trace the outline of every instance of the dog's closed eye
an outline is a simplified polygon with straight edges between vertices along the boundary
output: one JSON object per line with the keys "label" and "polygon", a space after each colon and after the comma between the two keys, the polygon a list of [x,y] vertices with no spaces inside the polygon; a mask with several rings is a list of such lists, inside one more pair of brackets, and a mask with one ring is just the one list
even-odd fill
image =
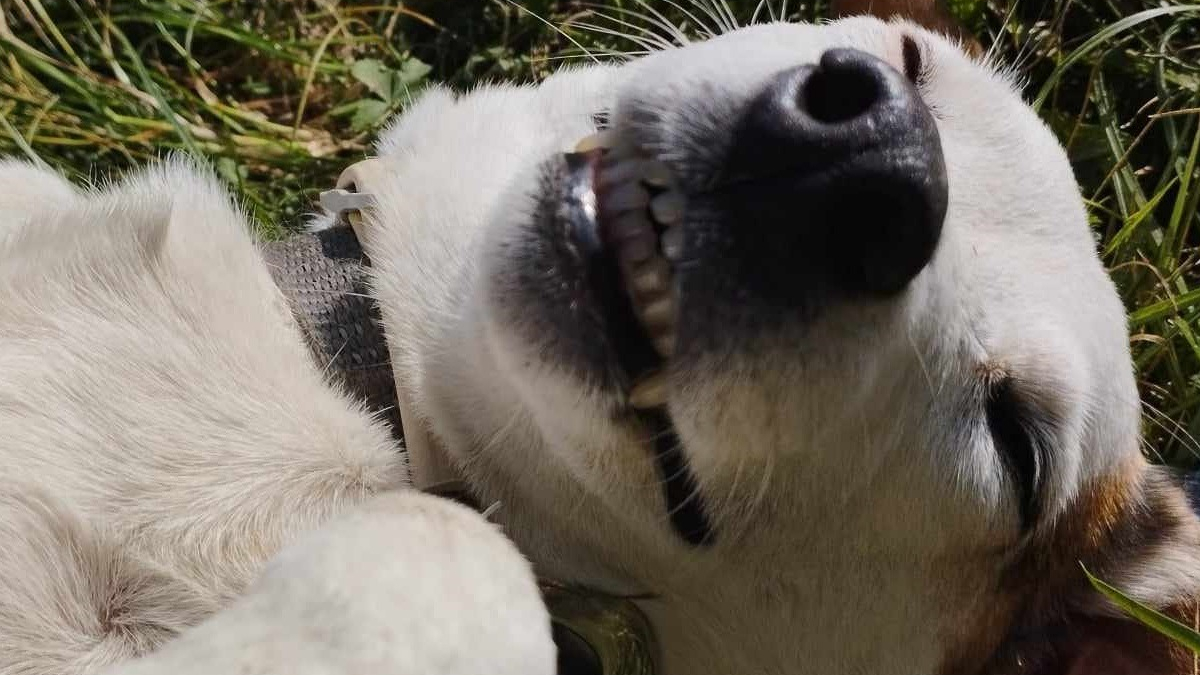
{"label": "dog's closed eye", "polygon": [[920,46],[912,36],[904,35],[902,43],[903,73],[915,85],[919,86],[924,78],[922,55]]}
{"label": "dog's closed eye", "polygon": [[1006,374],[988,382],[985,403],[985,414],[989,432],[1016,489],[1022,529],[1027,530],[1035,524],[1039,515],[1041,486],[1042,482],[1044,444],[1041,440],[1042,435],[1035,421],[1036,417],[1027,400],[1023,398],[1012,377]]}
{"label": "dog's closed eye", "polygon": [[907,34],[902,37],[901,48],[902,70],[905,76],[923,94],[933,75],[934,68],[928,56],[928,47],[921,39]]}

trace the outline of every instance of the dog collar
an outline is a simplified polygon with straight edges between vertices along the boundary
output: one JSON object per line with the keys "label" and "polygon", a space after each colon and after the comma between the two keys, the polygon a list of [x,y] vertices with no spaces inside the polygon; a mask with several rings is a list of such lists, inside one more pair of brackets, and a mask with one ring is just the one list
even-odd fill
{"label": "dog collar", "polygon": [[320,203],[323,209],[335,215],[338,221],[349,224],[349,217],[359,218],[362,211],[371,207],[374,203],[373,195],[353,192],[340,188],[337,188],[320,193]]}
{"label": "dog collar", "polygon": [[[471,504],[469,493],[451,465],[444,447],[417,416],[405,388],[394,382],[395,397],[405,444],[410,476],[415,487],[427,491],[436,492]],[[348,226],[362,243],[368,236],[369,215],[377,203],[375,195],[387,172],[385,164],[377,157],[350,165],[340,175],[334,189],[320,193],[320,202],[323,208],[335,217],[335,227]],[[363,267],[370,267],[369,259],[363,254]]]}
{"label": "dog collar", "polygon": [[320,193],[319,200],[323,209],[334,215],[338,223],[350,226],[361,238],[362,232],[363,213],[374,207],[376,200],[369,187],[377,184],[384,171],[382,163],[377,157],[358,162],[346,168],[339,176],[335,188]]}

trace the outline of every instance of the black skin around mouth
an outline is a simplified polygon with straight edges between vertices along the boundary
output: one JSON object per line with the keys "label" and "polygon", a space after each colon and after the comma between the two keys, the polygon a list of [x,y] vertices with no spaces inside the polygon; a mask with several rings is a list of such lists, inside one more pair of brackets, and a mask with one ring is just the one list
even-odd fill
{"label": "black skin around mouth", "polygon": [[[594,184],[594,173],[603,151],[565,154],[564,203],[571,231],[580,250],[587,258],[587,276],[606,326],[616,359],[630,382],[664,366],[663,359],[653,347],[623,287],[616,257],[606,242],[601,228],[583,205],[588,187]],[[658,467],[672,527],[681,538],[692,546],[707,546],[713,542],[713,533],[694,476],[688,467],[682,447],[666,408],[635,412],[639,420],[652,434],[655,444],[654,458]]]}
{"label": "black skin around mouth", "polygon": [[569,218],[571,233],[586,261],[585,266],[588,284],[592,290],[609,337],[613,353],[627,382],[635,382],[639,378],[663,366],[663,359],[653,347],[624,289],[617,260],[593,214],[588,214],[583,204],[584,192],[590,192],[597,166],[602,156],[602,151],[597,150],[583,153],[571,153],[564,155],[566,169],[563,184],[565,215]]}

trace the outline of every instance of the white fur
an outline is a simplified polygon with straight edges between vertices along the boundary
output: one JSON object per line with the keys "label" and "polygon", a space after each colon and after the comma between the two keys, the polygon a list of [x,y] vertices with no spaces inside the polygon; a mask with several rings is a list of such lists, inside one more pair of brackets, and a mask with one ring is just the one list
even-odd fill
{"label": "white fur", "polygon": [[[0,673],[30,675],[91,672],[103,665],[146,654],[240,595],[282,545],[347,508],[407,484],[406,468],[386,429],[322,377],[256,250],[244,219],[210,175],[173,160],[97,193],[77,192],[55,175],[13,161],[0,165],[3,214],[0,235],[0,474],[6,479],[0,507]],[[196,655],[243,634],[257,620],[282,631],[244,655],[224,653],[232,662],[257,663],[294,647],[298,637],[281,630],[283,623],[312,621],[311,607],[342,594],[348,631],[357,625],[378,638],[390,613],[418,625],[445,598],[457,622],[431,622],[426,629],[445,643],[394,625],[395,642],[377,657],[415,672],[471,673],[480,658],[528,657],[533,672],[547,672],[548,631],[525,561],[469,518],[416,495],[377,504],[365,522],[337,527],[277,565],[280,587],[262,580],[255,595],[272,613],[247,616],[249,599],[186,642],[194,646],[225,629],[208,648],[179,646],[170,651],[201,667]],[[494,626],[502,654],[482,646],[472,658],[448,655],[464,634],[450,634],[451,627],[482,637],[490,620],[515,621],[515,637]],[[375,658],[355,644],[329,656],[349,668]],[[314,577],[327,577],[330,587],[301,590]],[[348,584],[375,589],[356,600]],[[411,614],[391,602],[411,596]],[[409,504],[402,518],[389,519],[397,504]],[[446,581],[438,582],[427,571],[440,566]],[[441,543],[428,531],[446,529]],[[135,669],[157,671],[154,660]]]}
{"label": "white fur", "polygon": [[[637,594],[662,643],[664,674],[934,674],[957,628],[991,603],[1006,551],[1022,543],[1012,486],[977,408],[965,407],[984,367],[1011,371],[1026,395],[1058,420],[1042,529],[1065,513],[1087,482],[1138,460],[1137,403],[1120,304],[1099,263],[1065,154],[1009,83],[944,40],[911,25],[854,18],[822,26],[762,25],[617,66],[564,71],[537,87],[489,86],[461,96],[435,88],[401,116],[378,143],[382,174],[362,233],[399,387],[427,425],[540,574],[617,593]],[[382,428],[320,377],[233,208],[211,179],[173,162],[100,193],[78,194],[59,180],[19,164],[4,163],[0,184],[24,186],[0,203],[0,472],[14,488],[0,504],[0,524],[19,545],[0,552],[0,673],[85,672],[102,663],[146,653],[186,627],[212,617],[155,654],[112,672],[262,672],[549,673],[554,668],[546,621],[526,562],[489,526],[463,510],[416,495],[389,495],[299,540],[253,585],[266,560],[293,538],[376,494],[405,486],[405,472]],[[592,131],[592,114],[609,108],[617,132],[644,124],[662,139],[747,97],[780,69],[815,61],[827,47],[857,47],[899,65],[902,34],[919,36],[931,76],[922,95],[937,114],[950,183],[950,207],[937,257],[894,302],[835,307],[803,336],[769,335],[724,358],[671,364],[669,408],[719,534],[712,548],[690,548],[671,531],[644,429],[609,414],[622,395],[585,384],[512,326],[497,306],[494,281],[532,214],[539,164]],[[1166,600],[1162,584],[1143,583],[1152,600]]]}
{"label": "white fur", "polygon": [[[640,59],[623,68],[560,73],[538,88],[489,86],[456,99],[441,91],[428,94],[383,137],[377,149],[392,174],[371,189],[380,201],[364,233],[399,381],[472,484],[503,505],[497,516],[542,573],[621,593],[656,595],[641,603],[662,639],[666,675],[693,673],[933,673],[946,653],[946,641],[987,599],[1001,561],[995,552],[1017,544],[1014,492],[979,411],[960,407],[986,365],[1010,370],[1036,402],[1063,420],[1051,462],[1044,526],[1052,524],[1086,482],[1138,459],[1138,408],[1120,303],[1097,258],[1071,171],[1060,146],[1007,81],[939,37],[912,26],[859,17],[821,26],[766,24]],[[614,394],[584,385],[510,325],[494,304],[491,285],[505,247],[517,246],[531,214],[537,164],[590,131],[589,114],[610,107],[617,134],[650,118],[660,140],[747,98],[780,69],[815,61],[827,47],[856,47],[900,65],[903,33],[920,37],[930,75],[923,94],[938,116],[951,190],[950,208],[937,257],[901,298],[885,307],[838,307],[801,339],[769,340],[720,361],[673,364],[668,404],[690,463],[707,495],[720,533],[712,549],[693,550],[670,531],[644,431],[609,416]]]}
{"label": "white fur", "polygon": [[551,675],[555,672],[555,655],[548,618],[527,563],[496,529],[463,506],[413,492],[394,492],[376,499],[295,543],[274,559],[254,585],[228,609],[142,661],[105,670],[108,675],[208,675],[214,673],[277,673],[281,674],[388,673]]}

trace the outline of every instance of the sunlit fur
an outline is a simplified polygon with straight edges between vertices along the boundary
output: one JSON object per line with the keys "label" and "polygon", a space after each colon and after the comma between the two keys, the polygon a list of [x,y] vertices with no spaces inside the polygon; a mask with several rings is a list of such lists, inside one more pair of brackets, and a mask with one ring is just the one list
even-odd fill
{"label": "sunlit fur", "polygon": [[[1139,454],[1139,409],[1120,301],[1099,260],[1065,153],[1004,74],[967,56],[951,41],[908,23],[855,18],[822,25],[757,25],[634,60],[621,68],[593,67],[558,74],[538,88],[495,86],[458,96],[433,90],[398,120],[377,145],[385,174],[371,187],[380,204],[363,230],[400,385],[486,501],[502,504],[496,516],[542,573],[622,594],[654,596],[641,603],[662,638],[666,673],[934,673],[950,665],[976,672],[1045,594],[1058,607],[1108,612],[1081,587],[1078,561],[1104,557],[1090,548],[1062,558],[1063,581],[1003,590],[1001,580],[1044,547],[1071,546],[1060,532],[1095,520],[1096,543],[1141,507],[1151,472]],[[704,148],[684,147],[685,130],[707,122],[719,151],[721,124],[777,70],[814,61],[831,46],[863,49],[900,67],[904,35],[918,39],[924,60],[921,94],[938,121],[950,182],[950,206],[937,256],[899,298],[837,306],[796,334],[745,335],[742,349],[671,363],[669,409],[719,535],[711,548],[692,549],[670,530],[645,428],[612,417],[624,394],[577,379],[570,365],[545,358],[556,335],[531,333],[517,316],[536,314],[493,284],[528,239],[540,162],[592,131],[592,113],[609,109],[612,130],[680,168]],[[1045,432],[1044,505],[1033,532],[1020,530],[1016,488],[984,420],[987,386],[1001,372],[1054,428]],[[1191,516],[1151,550],[1113,551],[1102,563],[1133,593],[1162,607],[1187,598],[1197,584],[1197,529]],[[1121,495],[1119,512],[1101,518],[1094,509],[1098,489]],[[985,645],[961,664],[959,642]],[[804,227],[804,203],[795,203],[796,227]]]}
{"label": "sunlit fur", "polygon": [[[322,376],[261,260],[245,220],[211,175],[174,160],[101,190],[80,191],[46,170],[11,161],[0,166],[0,505],[0,673],[27,675],[86,673],[148,653],[242,595],[281,546],[360,503],[407,486],[406,468],[387,430]],[[133,672],[356,672],[383,664],[399,672],[477,673],[481,658],[506,673],[549,673],[553,668],[548,626],[527,565],[498,532],[469,512],[414,493],[388,497],[293,549],[228,613]],[[505,649],[451,658],[464,638],[488,635]],[[452,606],[452,620],[423,624],[426,615]],[[388,622],[395,606],[410,609],[410,623]],[[440,650],[422,629],[446,641]]]}
{"label": "sunlit fur", "polygon": [[[1178,606],[1197,594],[1200,528],[1178,489],[1145,463],[1138,450],[1138,406],[1120,302],[1096,255],[1069,165],[1058,143],[1005,78],[919,26],[858,17],[820,26],[769,24],[738,29],[626,63],[566,70],[536,87],[488,86],[460,95],[433,88],[394,122],[376,145],[382,170],[367,188],[378,201],[361,228],[399,388],[501,526],[427,496],[391,493],[406,480],[382,429],[320,376],[291,325],[240,218],[207,175],[173,163],[103,192],[80,193],[50,174],[13,162],[1,166],[0,236],[0,508],[6,544],[0,551],[0,673],[78,672],[149,651],[183,630],[182,638],[119,672],[289,672],[551,673],[547,620],[523,554],[543,576],[637,598],[661,642],[664,675],[973,675],[1081,675],[1103,659],[1087,627],[1114,612],[1086,588],[1079,562],[1157,607]],[[598,387],[547,355],[555,334],[530,334],[519,318],[538,312],[498,286],[516,249],[527,245],[541,164],[594,130],[595,113],[608,110],[612,128],[684,171],[706,147],[678,142],[704,122],[717,149],[732,110],[780,69],[813,62],[829,47],[856,47],[899,66],[903,35],[919,40],[925,62],[922,96],[937,118],[950,182],[949,210],[937,254],[901,295],[834,306],[801,330],[744,335],[739,348],[671,362],[668,406],[718,534],[710,547],[690,547],[670,528],[646,429],[616,415],[627,393]],[[1047,455],[1041,514],[1023,530],[1013,481],[987,428],[983,407],[990,384],[1004,376],[1038,414]],[[1066,633],[1084,657],[1030,650],[1029,632]],[[255,583],[266,559],[295,539]],[[796,227],[804,226],[805,204],[795,202]],[[1102,674],[1161,675],[1161,669]]]}

